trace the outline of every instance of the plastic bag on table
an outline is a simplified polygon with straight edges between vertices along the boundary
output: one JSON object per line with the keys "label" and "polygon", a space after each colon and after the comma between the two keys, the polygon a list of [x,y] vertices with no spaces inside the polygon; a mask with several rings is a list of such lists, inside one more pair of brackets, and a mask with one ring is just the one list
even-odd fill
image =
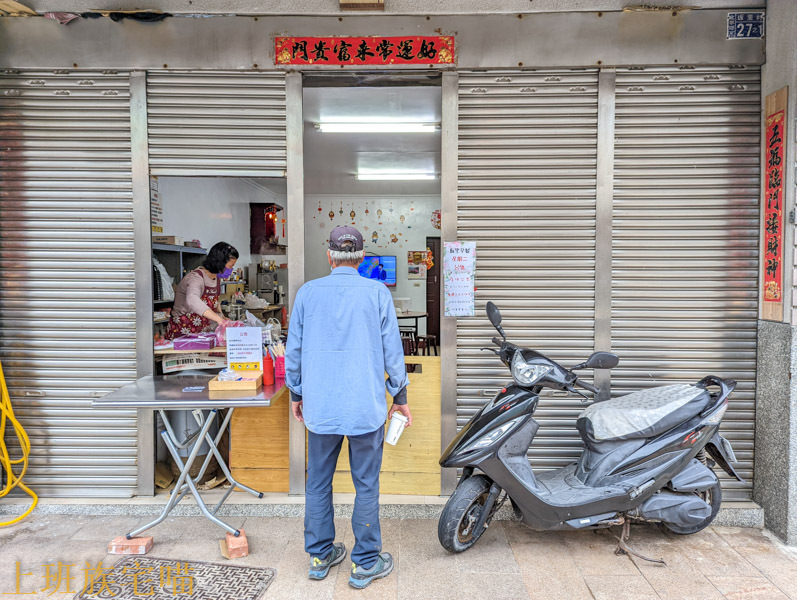
{"label": "plastic bag on table", "polygon": [[233,321],[227,320],[220,324],[219,324],[215,331],[216,339],[216,346],[226,347],[226,332],[227,328],[234,327],[244,327],[247,325],[245,323],[238,321]]}
{"label": "plastic bag on table", "polygon": [[280,338],[281,334],[281,326],[280,322],[276,319],[272,317],[267,320],[266,325],[266,329],[270,330],[271,334],[270,332],[272,342],[278,342]]}

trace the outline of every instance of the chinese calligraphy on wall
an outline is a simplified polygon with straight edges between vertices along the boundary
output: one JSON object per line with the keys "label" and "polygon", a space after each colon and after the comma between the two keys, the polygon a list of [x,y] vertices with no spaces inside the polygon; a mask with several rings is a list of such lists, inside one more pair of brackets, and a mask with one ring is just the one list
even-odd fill
{"label": "chinese calligraphy on wall", "polygon": [[775,320],[782,319],[782,305],[767,307],[767,303],[782,303],[783,298],[782,278],[783,274],[784,178],[785,157],[784,152],[784,141],[786,137],[786,124],[785,97],[780,107],[777,98],[767,97],[765,140],[763,151],[764,196],[762,210],[762,254],[763,284],[764,318]]}
{"label": "chinese calligraphy on wall", "polygon": [[443,264],[445,316],[463,317],[475,315],[474,295],[476,242],[444,242],[444,249]]}
{"label": "chinese calligraphy on wall", "polygon": [[277,37],[275,41],[275,63],[283,65],[363,65],[454,64],[454,38],[450,36],[409,36],[407,37]]}

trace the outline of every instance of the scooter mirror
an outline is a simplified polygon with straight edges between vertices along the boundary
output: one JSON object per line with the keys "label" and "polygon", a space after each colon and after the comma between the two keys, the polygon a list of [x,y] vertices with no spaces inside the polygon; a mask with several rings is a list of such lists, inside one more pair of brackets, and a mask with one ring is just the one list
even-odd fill
{"label": "scooter mirror", "polygon": [[611,369],[615,367],[619,364],[619,358],[617,355],[607,352],[594,352],[585,363],[585,368],[596,369]]}
{"label": "scooter mirror", "polygon": [[488,301],[486,305],[486,310],[488,318],[493,326],[497,328],[500,326],[502,318],[500,312],[498,308],[492,301]]}

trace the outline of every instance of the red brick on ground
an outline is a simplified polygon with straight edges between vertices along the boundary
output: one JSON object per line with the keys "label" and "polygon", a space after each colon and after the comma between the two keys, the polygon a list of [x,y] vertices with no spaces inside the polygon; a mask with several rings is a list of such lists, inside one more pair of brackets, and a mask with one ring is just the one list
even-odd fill
{"label": "red brick on ground", "polygon": [[241,558],[249,555],[248,541],[245,533],[243,529],[239,529],[240,534],[236,538],[233,534],[227,533],[225,540],[220,540],[221,553],[227,558],[232,559]]}
{"label": "red brick on ground", "polygon": [[118,536],[111,541],[108,546],[108,554],[139,555],[145,555],[153,546],[153,537],[150,536],[128,539],[124,536]]}

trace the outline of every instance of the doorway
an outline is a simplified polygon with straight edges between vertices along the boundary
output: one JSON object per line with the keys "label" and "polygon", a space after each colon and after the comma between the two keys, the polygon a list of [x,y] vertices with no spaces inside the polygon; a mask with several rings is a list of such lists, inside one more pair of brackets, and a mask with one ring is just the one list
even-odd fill
{"label": "doorway", "polygon": [[[439,353],[422,354],[427,335],[435,335],[435,347],[439,342],[440,314],[439,269],[429,279],[428,242],[440,253],[441,85],[440,75],[385,73],[352,75],[306,74],[303,78],[303,144],[305,244],[305,281],[327,276],[330,272],[326,254],[330,230],[342,224],[358,228],[364,239],[365,260],[359,271],[365,278],[377,268],[380,280],[391,292],[403,341],[409,378],[408,399],[415,418],[414,426],[403,434],[400,447],[385,446],[383,461],[382,493],[396,494],[440,494],[439,452],[441,435],[441,386]],[[343,448],[333,484],[336,492],[353,492],[345,448]],[[436,304],[429,305],[429,295],[438,297]]]}

